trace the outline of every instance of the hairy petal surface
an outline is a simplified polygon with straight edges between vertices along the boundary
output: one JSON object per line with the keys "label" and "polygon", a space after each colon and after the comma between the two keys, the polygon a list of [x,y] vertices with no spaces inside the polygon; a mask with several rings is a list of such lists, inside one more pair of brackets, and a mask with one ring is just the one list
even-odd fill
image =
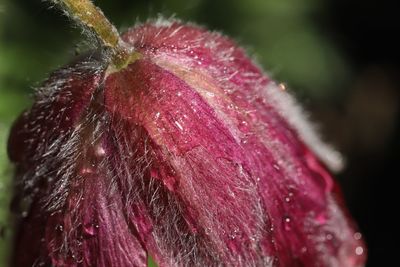
{"label": "hairy petal surface", "polygon": [[95,57],[54,74],[39,92],[34,106],[17,121],[10,136],[9,149],[10,158],[17,163],[17,200],[27,206],[16,243],[14,266],[141,266],[145,266],[148,252],[162,266],[362,266],[365,261],[365,247],[345,209],[340,193],[328,170],[339,170],[342,164],[338,154],[320,141],[293,98],[256,66],[235,43],[223,36],[192,25],[185,25],[179,22],[156,20],[131,29],[122,37],[143,56],[122,70],[109,73]]}

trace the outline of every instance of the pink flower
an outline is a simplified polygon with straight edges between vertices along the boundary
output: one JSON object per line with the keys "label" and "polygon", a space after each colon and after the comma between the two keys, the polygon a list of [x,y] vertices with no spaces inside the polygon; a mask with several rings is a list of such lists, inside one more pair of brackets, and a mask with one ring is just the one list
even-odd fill
{"label": "pink flower", "polygon": [[342,199],[326,167],[339,170],[341,164],[339,156],[319,140],[303,117],[302,112],[289,94],[262,72],[235,43],[223,36],[198,27],[169,21],[158,20],[130,29],[122,38],[143,56],[120,71],[112,70],[97,55],[91,55],[53,74],[38,92],[33,107],[22,115],[13,127],[9,142],[9,155],[16,165],[17,200],[25,207],[17,236],[13,262],[14,266],[146,266],[148,253],[162,266],[363,266],[365,259],[365,247],[343,205]]}

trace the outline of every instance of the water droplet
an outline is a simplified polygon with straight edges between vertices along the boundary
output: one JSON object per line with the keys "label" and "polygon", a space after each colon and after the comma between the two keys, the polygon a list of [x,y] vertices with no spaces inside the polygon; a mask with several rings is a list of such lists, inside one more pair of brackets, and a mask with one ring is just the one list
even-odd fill
{"label": "water droplet", "polygon": [[79,174],[82,176],[90,174],[93,174],[94,172],[94,168],[93,170],[92,166],[84,166],[80,168]]}
{"label": "water droplet", "polygon": [[95,155],[98,157],[104,157],[106,153],[106,152],[103,146],[101,145],[97,145],[95,148]]}
{"label": "water droplet", "polygon": [[325,224],[327,220],[327,218],[325,214],[324,213],[320,213],[316,218],[316,221],[320,224]]}
{"label": "water droplet", "polygon": [[356,234],[355,232],[353,236],[355,240],[360,240],[362,238],[362,234],[360,232],[356,232]]}
{"label": "water droplet", "polygon": [[241,141],[242,144],[247,144],[248,143],[248,139],[246,138],[242,138]]}
{"label": "water droplet", "polygon": [[84,233],[85,235],[90,237],[95,236],[96,233],[98,228],[99,228],[99,225],[92,223],[88,223],[83,226]]}
{"label": "water droplet", "polygon": [[359,256],[363,254],[364,252],[364,251],[363,247],[359,246],[357,248],[356,246],[355,253],[355,254]]}
{"label": "water droplet", "polygon": [[58,224],[60,225],[57,225],[55,229],[57,229],[55,230],[59,232],[63,232],[63,230],[64,230],[62,225]]}
{"label": "water droplet", "polygon": [[214,97],[215,95],[215,93],[211,92],[207,91],[209,92],[206,92],[207,97]]}
{"label": "water droplet", "polygon": [[247,122],[248,121],[241,121],[238,126],[239,130],[245,133],[248,133],[250,130],[249,126]]}
{"label": "water droplet", "polygon": [[283,221],[283,226],[286,231],[290,231],[292,229],[291,226],[291,218],[288,216],[284,216]]}
{"label": "water droplet", "polygon": [[333,239],[333,235],[331,234],[326,234],[326,240],[332,240]]}
{"label": "water droplet", "polygon": [[31,197],[27,196],[29,197],[25,197],[18,201],[13,201],[11,204],[11,209],[18,214],[23,217],[28,217],[32,202],[33,201]]}
{"label": "water droplet", "polygon": [[232,103],[231,103],[227,105],[227,108],[231,110],[236,110],[237,108],[237,106]]}

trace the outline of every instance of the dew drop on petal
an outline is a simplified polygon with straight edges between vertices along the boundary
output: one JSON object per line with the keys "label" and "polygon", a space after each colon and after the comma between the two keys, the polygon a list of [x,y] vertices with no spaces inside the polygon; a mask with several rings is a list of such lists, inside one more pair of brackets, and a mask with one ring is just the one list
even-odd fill
{"label": "dew drop on petal", "polygon": [[91,167],[93,166],[85,166],[81,167],[81,168],[79,172],[80,175],[82,176],[90,174],[93,174],[95,172],[93,168]]}
{"label": "dew drop on petal", "polygon": [[361,256],[364,252],[364,251],[363,247],[359,246],[357,247],[356,247],[355,251],[356,255]]}
{"label": "dew drop on petal", "polygon": [[331,234],[327,234],[326,236],[326,240],[332,240],[333,239],[333,235]]}
{"label": "dew drop on petal", "polygon": [[96,232],[99,227],[99,225],[92,223],[88,223],[83,226],[83,230],[85,235],[91,237],[96,235]]}
{"label": "dew drop on petal", "polygon": [[248,123],[246,121],[242,121],[240,122],[238,127],[240,131],[244,133],[248,133],[250,130]]}
{"label": "dew drop on petal", "polygon": [[101,157],[100,158],[105,156],[106,152],[103,146],[99,145],[98,144],[95,148],[95,154],[97,157]]}
{"label": "dew drop on petal", "polygon": [[292,228],[291,224],[292,222],[291,218],[288,216],[284,216],[283,221],[283,226],[286,231],[290,231]]}
{"label": "dew drop on petal", "polygon": [[362,234],[360,232],[356,232],[356,234],[355,232],[353,236],[355,240],[360,240],[362,238]]}
{"label": "dew drop on petal", "polygon": [[326,223],[327,219],[326,215],[323,213],[319,214],[316,218],[316,220],[320,225],[321,223],[321,225]]}
{"label": "dew drop on petal", "polygon": [[56,231],[61,232],[63,232],[64,229],[62,225],[57,225],[56,227]]}

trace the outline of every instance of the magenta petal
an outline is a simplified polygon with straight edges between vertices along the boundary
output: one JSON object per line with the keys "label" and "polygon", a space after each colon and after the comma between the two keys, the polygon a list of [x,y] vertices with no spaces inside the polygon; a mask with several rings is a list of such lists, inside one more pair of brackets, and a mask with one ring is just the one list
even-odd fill
{"label": "magenta petal", "polygon": [[[127,220],[121,193],[118,186],[113,179],[113,168],[108,161],[109,153],[103,131],[105,118],[97,91],[103,74],[100,62],[96,62],[89,68],[80,63],[57,73],[46,84],[45,90],[39,94],[36,102],[30,111],[24,114],[15,125],[12,131],[9,143],[10,157],[17,162],[18,176],[17,186],[23,196],[18,200],[24,203],[33,202],[22,215],[27,218],[22,218],[14,252],[13,266],[31,266],[147,266],[147,254]],[[48,96],[47,92],[55,95]]]}
{"label": "magenta petal", "polygon": [[[156,21],[129,30],[124,37],[143,57],[118,72],[104,71],[98,61],[92,69],[84,71],[79,64],[66,73],[51,78],[50,83],[65,80],[51,96],[40,94],[34,106],[16,124],[10,138],[10,156],[18,165],[17,175],[22,199],[30,199],[32,203],[27,217],[23,219],[16,245],[15,266],[30,266],[34,262],[59,266],[145,266],[148,252],[160,266],[360,266],[365,262],[365,247],[345,209],[335,183],[326,167],[340,169],[340,158],[318,139],[292,98],[271,80],[230,39],[194,26],[173,22]],[[76,75],[81,72],[89,75]]]}

